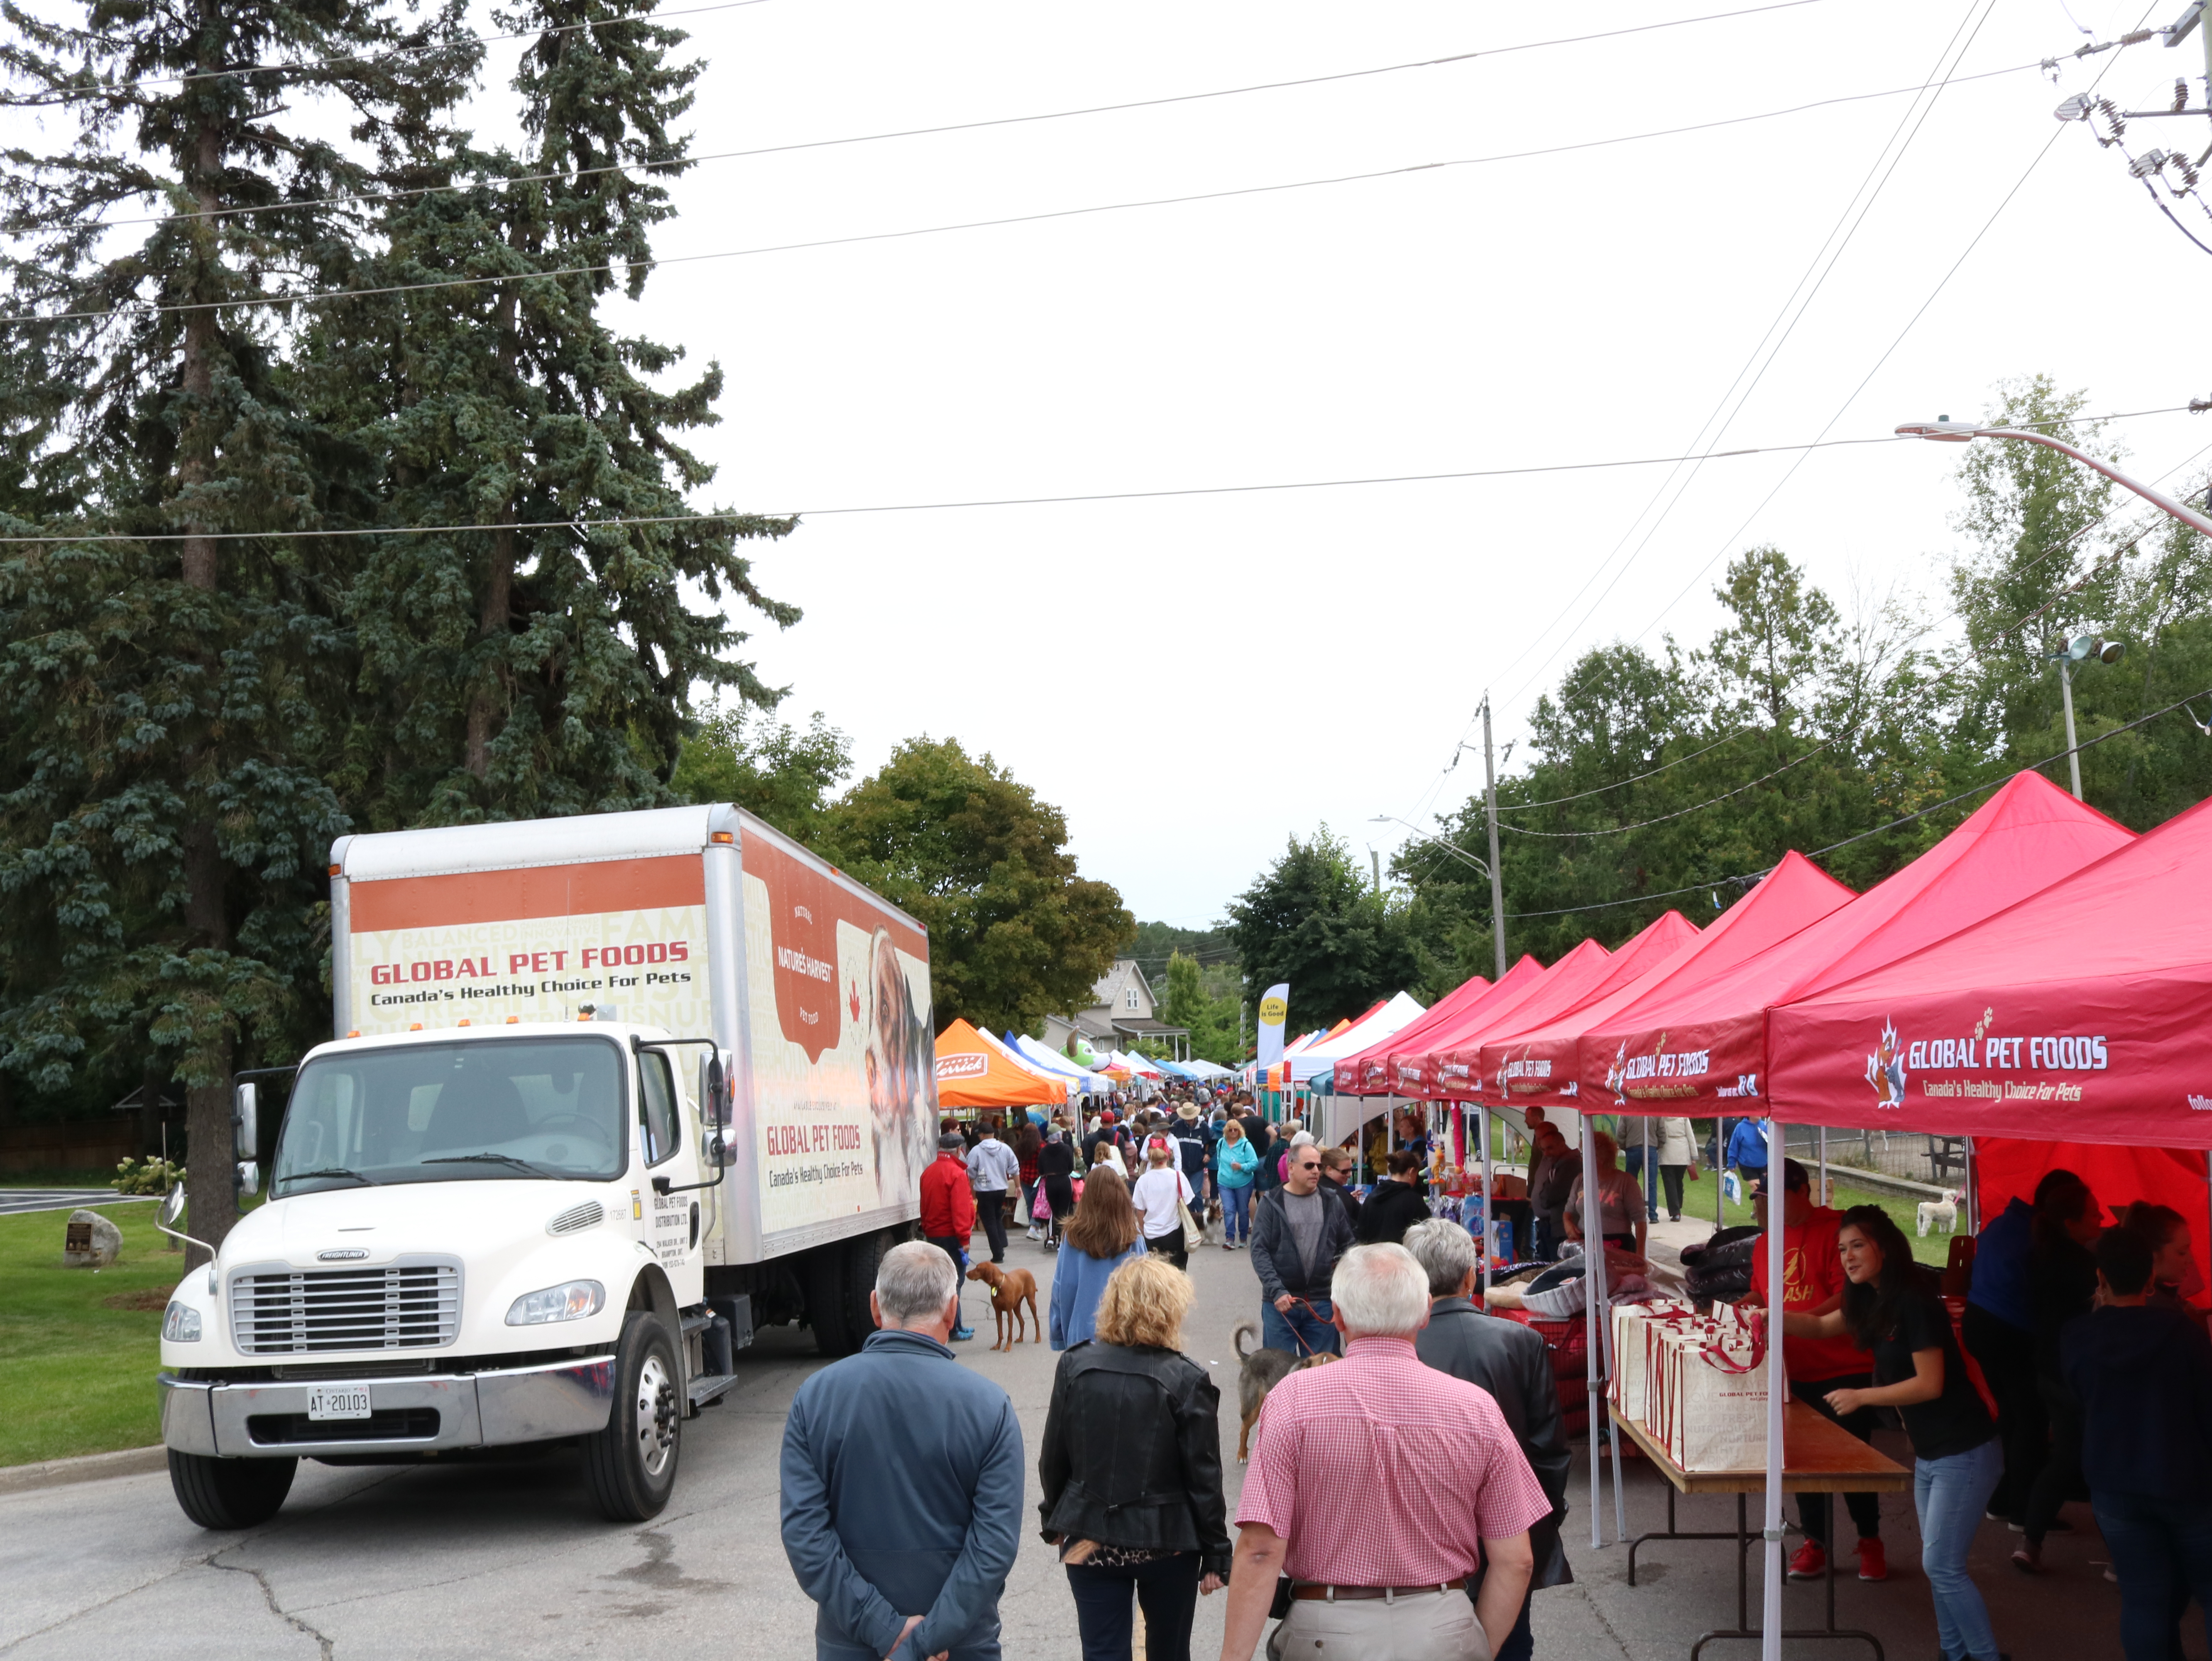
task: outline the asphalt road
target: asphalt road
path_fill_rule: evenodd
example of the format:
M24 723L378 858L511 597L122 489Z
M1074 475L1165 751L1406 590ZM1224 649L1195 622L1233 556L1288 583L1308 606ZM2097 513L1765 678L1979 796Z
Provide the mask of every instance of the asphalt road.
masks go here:
M157 1199L157 1196L120 1196L110 1189L0 1189L0 1215L26 1214Z
M778 1542L776 1454L790 1395L820 1363L804 1333L768 1330L744 1359L747 1383L688 1426L679 1485L671 1509L647 1528L610 1526L590 1514L572 1457L494 1465L346 1470L305 1463L284 1512L250 1535L212 1535L196 1529L175 1509L164 1475L124 1477L0 1497L0 1654L25 1661L98 1657L258 1661L262 1658L490 1658L654 1654L793 1658L810 1656L812 1609L794 1587ZM1620 1545L1590 1549L1585 1482L1578 1479L1568 1537L1578 1583L1537 1597L1537 1653L1591 1661L1684 1661L1699 1632L1733 1622L1733 1553L1722 1541L1647 1545L1632 1590ZM2030 1582L2006 1565L2011 1537L1986 1524L1973 1558L2004 1648L2018 1661L2118 1654L2118 1592L2100 1577L2104 1552L2085 1506L2069 1508L2080 1532L2050 1542L2048 1577ZM1894 1661L1923 1661L1935 1651L1931 1603L1918 1569L1909 1494L1882 1500L1893 1576L1885 1585L1838 1584L1841 1624L1873 1629ZM1211 1247L1193 1258L1200 1293L1185 1348L1219 1379L1232 1516L1237 1487L1232 1323L1257 1314L1249 1259ZM1061 1569L1031 1530L1001 1604L1009 1658L1075 1655L1074 1620ZM981 1335L960 1359L1006 1386L1018 1405L1035 1458L1054 1359L1042 1345L991 1354L988 1305L972 1286L968 1305ZM1663 1494L1653 1472L1632 1465L1627 1485L1631 1530L1663 1526ZM1733 1526L1734 1501L1703 1496L1680 1503L1680 1527L1715 1530ZM1218 1654L1223 1598L1201 1599L1193 1653ZM1818 1624L1819 1586L1795 1584L1785 1593L1791 1627ZM1048 1282L1048 1258L1017 1235L1008 1259ZM1789 1655L1856 1659L1865 1646L1791 1642ZM1752 1646L1729 1643L1707 1650L1718 1661L1742 1661ZM2191 1661L2206 1658L2202 1624L2185 1636Z

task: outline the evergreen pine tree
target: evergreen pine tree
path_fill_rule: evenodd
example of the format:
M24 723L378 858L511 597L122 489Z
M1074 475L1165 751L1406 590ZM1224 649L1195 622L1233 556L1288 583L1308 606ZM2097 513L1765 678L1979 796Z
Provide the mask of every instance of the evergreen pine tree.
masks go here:
M188 1086L191 1219L198 1237L219 1243L235 1214L227 1083L239 1045L282 1049L320 1022L319 866L345 814L326 776L344 684L343 604L352 589L352 544L253 533L330 528L354 459L296 399L284 362L295 309L275 301L346 281L362 237L355 197L401 149L422 147L467 83L479 50L459 31L459 3L405 24L391 5L349 0L92 0L72 21L53 21L8 5L0 63L18 106L43 106L76 131L61 149L11 149L0 192L7 343L0 356L0 502L9 534L53 537L0 547L0 669L8 722L0 763L0 1063L52 1089L84 1067L146 1045Z
M406 165L417 192L395 199L381 223L388 251L362 289L496 274L507 280L364 299L325 310L311 354L320 395L382 469L389 523L493 526L380 540L351 597L362 654L361 725L348 772L369 826L607 811L675 800L668 788L696 685L730 689L741 702L771 708L776 697L735 654L745 638L722 611L687 606L687 584L716 602L734 596L782 626L799 616L758 591L739 543L788 533L792 520L692 513L684 495L714 477L679 436L711 423L724 380L718 366L671 390L659 385L681 350L614 333L597 309L618 284L634 299L647 282L651 229L674 211L658 178L682 171L686 143L668 128L689 107L699 66L669 62L683 34L653 24L640 0L542 0L497 19L502 28L537 32L515 79L530 146L523 155L431 145ZM638 526L590 526L606 518L659 520Z

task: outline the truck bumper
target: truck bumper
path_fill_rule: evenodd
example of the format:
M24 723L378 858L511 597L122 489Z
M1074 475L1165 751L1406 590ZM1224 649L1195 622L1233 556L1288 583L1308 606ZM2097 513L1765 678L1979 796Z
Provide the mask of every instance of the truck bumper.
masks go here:
M614 1357L607 1354L511 1370L356 1381L369 1391L373 1414L368 1420L307 1421L309 1394L315 1389L356 1382L337 1378L298 1383L211 1384L160 1375L163 1443L174 1451L209 1456L282 1457L422 1452L536 1443L596 1433L607 1425L614 1393Z

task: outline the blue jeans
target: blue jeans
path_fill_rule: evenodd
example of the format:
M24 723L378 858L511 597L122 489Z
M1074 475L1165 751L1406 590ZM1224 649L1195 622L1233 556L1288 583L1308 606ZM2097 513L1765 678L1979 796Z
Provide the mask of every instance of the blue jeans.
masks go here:
M1303 1357L1316 1354L1338 1354L1340 1336L1330 1320L1334 1305L1325 1298L1308 1299L1304 1304L1295 1303L1287 1316L1268 1304L1263 1304L1263 1347Z
M2175 1500L2124 1492L2092 1490L2093 1510L2119 1579L2122 1607L2120 1629L2125 1661L2165 1661L2181 1653L2180 1621L2192 1594L2205 1611L2209 1635L2212 1635L2212 1498Z
M1189 1640L1200 1579L1198 1555L1179 1553L1146 1563L1118 1567L1068 1566L1066 1571L1076 1607L1083 1661L1132 1661L1133 1634L1131 1591L1145 1615L1146 1661L1189 1661Z
M1220 1190L1224 1206L1225 1240L1233 1242L1240 1239L1249 1241L1250 1231L1250 1207L1253 1192L1252 1186L1248 1183L1242 1186L1224 1185Z
M1922 1564L1933 1597L1940 1649L1947 1661L1994 1661L1999 1653L1985 1604L1967 1569L1967 1554L2004 1467L2001 1444L1995 1436L1972 1450L1943 1457L1917 1459L1913 1493L1922 1540Z

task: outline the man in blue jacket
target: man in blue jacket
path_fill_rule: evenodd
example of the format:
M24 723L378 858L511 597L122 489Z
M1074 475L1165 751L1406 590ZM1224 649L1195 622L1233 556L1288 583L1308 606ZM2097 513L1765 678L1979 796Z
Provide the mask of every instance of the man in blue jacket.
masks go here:
M787 1418L781 1459L782 1542L799 1582L817 1607L817 1654L820 1661L1000 1661L998 1603L1016 1555L1024 1495L1023 1450L1018 1417L1004 1390L957 1364L946 1342L958 1317L957 1270L942 1250L924 1242L907 1242L884 1254L870 1304L879 1328L859 1353L815 1374L799 1389Z

